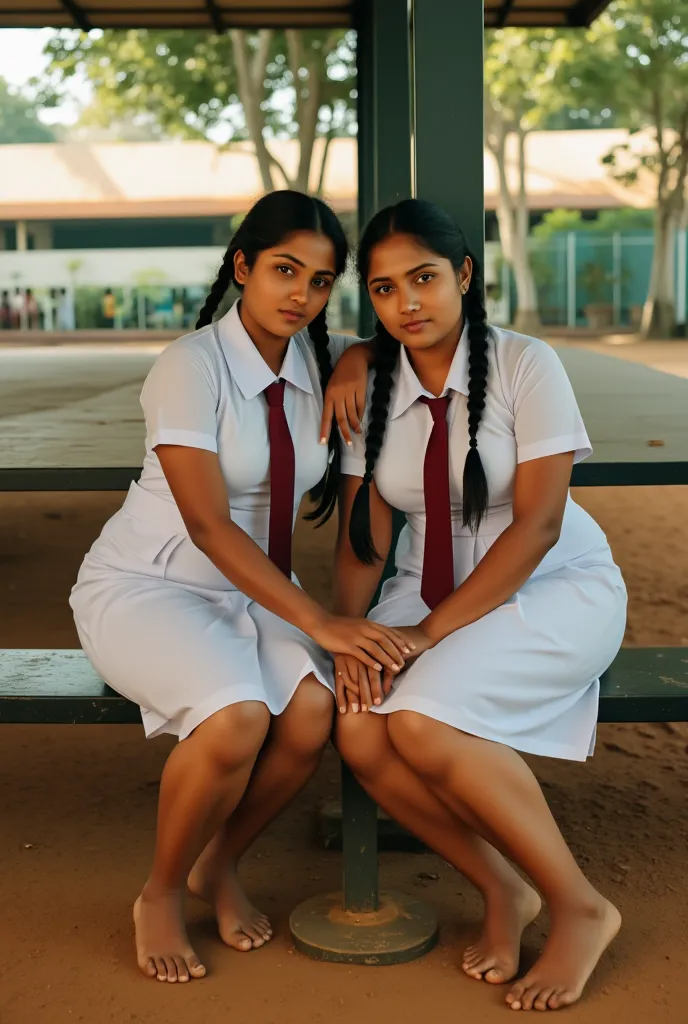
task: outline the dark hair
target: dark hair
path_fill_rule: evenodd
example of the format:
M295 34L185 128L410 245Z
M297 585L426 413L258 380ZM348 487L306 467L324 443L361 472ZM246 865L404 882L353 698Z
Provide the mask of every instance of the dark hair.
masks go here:
M446 213L434 204L424 200L407 199L376 214L365 229L359 245L358 267L362 282L367 283L372 250L384 239L394 234L410 235L426 248L451 262L457 272L461 269L467 256L472 260L473 270L469 287L463 298L463 308L468 327L469 352L468 411L469 447L463 473L463 524L476 533L488 507L488 485L477 445L477 434L485 404L488 368L488 344L489 332L483 300L480 265L469 250L463 232ZM370 564L380 556L375 550L371 534L369 493L375 466L384 441L394 370L399 360L400 344L377 320L374 342L374 380L365 450L365 474L353 504L350 525L350 539L354 552L361 561Z
M238 251L242 251L248 267L252 268L260 252L278 245L291 234L301 231L313 231L329 238L335 249L335 272L338 277L345 271L348 254L348 245L344 231L334 212L321 200L293 190L281 190L267 194L257 201L241 222L226 251L216 279L199 314L196 329L209 325L229 287L233 285L241 292L242 287L235 278L234 257ZM330 461L324 477L310 492L310 496L317 507L305 517L322 525L329 519L336 507L341 458L338 432L332 429L329 441ZM308 332L313 345L318 365L323 395L332 372L325 306L308 326Z

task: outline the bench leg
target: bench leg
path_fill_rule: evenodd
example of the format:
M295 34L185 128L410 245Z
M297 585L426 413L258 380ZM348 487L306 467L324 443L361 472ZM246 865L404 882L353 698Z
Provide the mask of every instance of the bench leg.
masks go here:
M343 892L313 898L297 907L290 916L290 930L297 949L315 959L369 965L389 965L413 960L431 949L437 940L438 926L435 912L420 900L397 891L378 891L377 808L347 767L342 765Z

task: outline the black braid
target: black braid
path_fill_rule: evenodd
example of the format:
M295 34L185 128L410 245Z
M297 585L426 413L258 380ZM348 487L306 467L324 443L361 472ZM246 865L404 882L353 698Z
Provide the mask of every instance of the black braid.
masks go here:
M317 504L316 508L306 515L306 520L317 521L317 527L327 522L336 508L340 475L341 453L338 431L333 429L330 433L328 446L330 460L324 476L321 480L310 492L310 499ZM318 364L322 392L324 397L332 372L332 365L329 347L329 337L326 318L326 306L308 326L308 332L314 347L315 354Z
M482 298L478 263L473 259L473 273L468 290L462 302L468 327L469 352L468 357L469 374L467 411L468 417L469 449L464 466L463 479L463 524L476 533L487 510L489 500L487 479L477 445L477 435L485 405L487 385L489 328L486 322L486 313Z
M370 489L377 460L381 451L386 430L389 405L393 381L393 374L399 359L400 343L392 337L378 319L374 341L374 379L365 447L365 474L352 506L349 531L350 541L355 555L365 564L371 565L383 558L376 550L373 542L370 519Z
M197 330L211 323L214 315L223 299L229 287L234 281L234 257L239 247L233 243L226 251L217 275L203 306L200 311L195 325Z

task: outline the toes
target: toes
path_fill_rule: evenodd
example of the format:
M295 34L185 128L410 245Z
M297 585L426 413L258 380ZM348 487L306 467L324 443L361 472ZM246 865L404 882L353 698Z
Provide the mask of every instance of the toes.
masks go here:
M165 959L165 964L167 976L167 981L170 983L176 983L178 979L176 962L173 957L167 956Z
M242 931L236 931L229 934L226 938L223 936L225 942L230 946L242 952L250 951L253 947L253 942L250 936Z
M548 1002L549 999L556 990L552 988L545 988L538 995L534 1003L534 1008L539 1011L545 1011L551 1008Z
M181 984L189 981L189 975L186 963L183 957L174 957L174 961L176 969L177 979Z
M167 974L165 962L162 957L155 957L154 960L156 971L157 980L165 982L167 979Z
M484 973L484 980L491 984L498 985L504 984L510 980L510 977L507 977L507 972L499 967L492 967Z
M577 993L566 990L558 989L560 990L555 990L548 1000L548 1007L551 1009L558 1009L575 1003L579 997Z
M541 991L541 986L538 984L534 984L526 990L520 1000L522 1009L527 1010L532 1010L535 1001L538 997Z
M194 954L186 956L186 962L190 975L195 978L203 978L206 974L206 968Z

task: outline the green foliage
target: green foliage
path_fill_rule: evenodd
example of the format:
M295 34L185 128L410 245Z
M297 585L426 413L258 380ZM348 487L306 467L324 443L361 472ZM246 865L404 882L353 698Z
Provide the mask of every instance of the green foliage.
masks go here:
M555 209L546 213L543 217L542 221L535 226L532 231L532 236L542 241L546 241L556 234L582 230L586 224L579 210Z
M38 120L36 105L19 91L10 88L5 80L0 77L0 144L37 143L51 142L55 140L54 132Z
M238 90L239 86L231 36L183 30L135 30L124 31L108 30L86 34L69 30L57 32L47 45L49 81L44 85L41 98L45 106L58 105L64 87L76 73L84 74L94 88L94 103L85 113L85 120L101 124L135 115L144 123L153 123L161 134L200 139L222 124L232 140L249 137ZM267 64L259 86L267 135L298 137L296 89L303 90L310 73L318 74L321 91L320 131L349 132L355 110L355 37L347 31L304 30L299 33L304 66L295 69L290 66L286 32L270 32ZM246 34L250 54L254 54L259 46L258 32Z
M658 203L672 205L676 210L682 205L688 154L688 0L616 0L585 34L571 34L570 63L557 75L557 84L569 105L580 110L597 109L603 102L614 110L619 125L635 132L650 126L655 130L644 146L634 151L628 144L616 147L604 158L615 177L626 185L634 185L643 170L656 175L658 186Z

